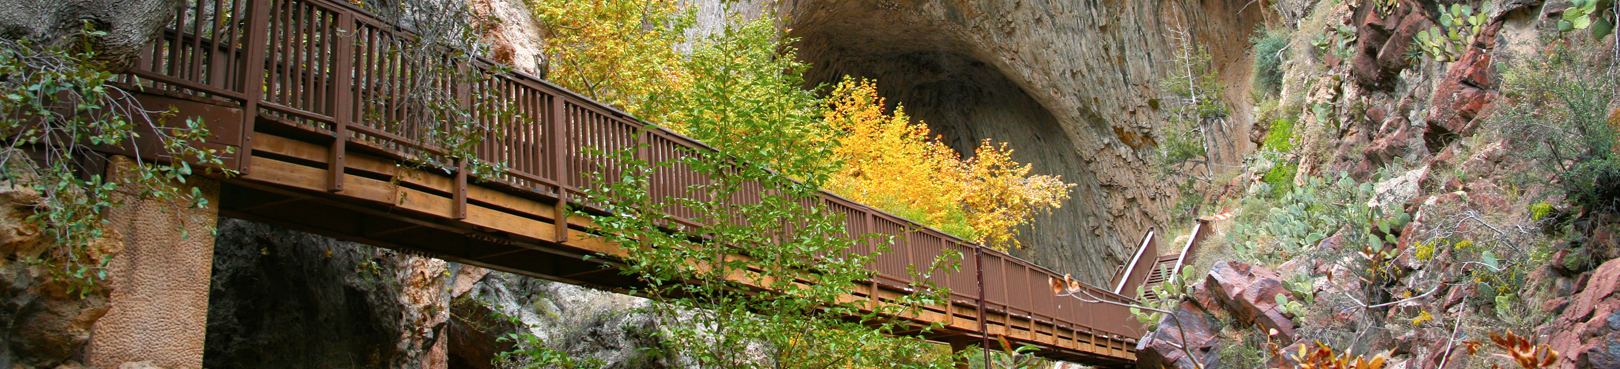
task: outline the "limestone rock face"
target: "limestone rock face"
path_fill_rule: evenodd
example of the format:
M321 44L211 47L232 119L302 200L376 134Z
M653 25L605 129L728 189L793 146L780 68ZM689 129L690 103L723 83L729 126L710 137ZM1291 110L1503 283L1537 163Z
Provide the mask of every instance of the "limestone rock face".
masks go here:
M799 56L812 64L808 81L835 83L845 75L877 79L880 94L926 123L952 147L968 155L984 138L1008 143L1018 161L1034 164L1036 173L1062 175L1065 181L1078 184L1062 207L1036 219L1034 228L1021 231L1020 240L1026 247L1014 254L1092 283L1107 282L1115 268L1129 258L1133 243L1150 227L1165 225L1176 191L1149 162L1164 116L1157 82L1176 47L1172 30L1189 30L1186 37L1210 50L1213 62L1229 86L1248 81L1247 38L1262 20L1260 8L1237 0L1145 2L1058 2L1001 0L804 0L775 2L775 11L798 41ZM1215 163L1234 164L1250 149L1247 93L1233 90L1225 97L1239 113L1212 127L1210 149ZM767 2L757 1L738 11L755 12Z
M73 357L90 340L91 326L108 311L109 305L105 293L92 294L85 297L39 294L38 283L45 277L36 274L20 262L9 262L0 267L0 322L6 322L8 329L0 331L0 367L49 367L63 363Z
M491 46L492 60L513 66L517 70L537 76L544 76L548 68L547 60L543 53L544 40L539 27L526 3L520 0L470 0L466 3L479 14L496 20L485 28L484 38Z
M497 354L513 349L510 342L499 340L515 333L533 334L554 348L578 358L596 358L611 368L664 368L656 318L636 311L651 302L645 299L396 252L242 220L221 217L215 252L204 365L211 368L351 367L356 368L492 368Z
M640 311L653 302L642 298L499 272L491 272L452 303L453 319L450 326L451 361L470 367L486 368L496 353L511 349L511 343L496 340L514 333L534 335L554 349L568 353L572 358L600 360L604 368L654 368L681 367L670 362L671 356L658 336L659 321L656 315Z

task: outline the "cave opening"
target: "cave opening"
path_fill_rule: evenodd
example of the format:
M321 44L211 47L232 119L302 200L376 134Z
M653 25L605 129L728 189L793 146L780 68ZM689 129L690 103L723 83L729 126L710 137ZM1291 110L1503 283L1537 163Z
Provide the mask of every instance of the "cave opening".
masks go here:
M1094 231L1101 225L1086 180L1094 175L1085 167L1085 160L1057 117L1000 69L973 54L965 44L951 39L947 33L930 27L924 22L884 21L846 14L838 17L840 24L817 24L802 22L791 27L800 59L812 65L806 75L807 84L836 84L846 76L874 80L889 109L901 106L914 122L924 122L933 134L964 157L971 157L982 140L1007 143L1016 161L1033 165L1035 174L1061 175L1065 182L1083 184L1071 190L1069 199L1049 214L1038 215L1031 226L1022 226L1017 237L1024 247L1011 253L1061 273L1070 273L1093 283L1105 283L1114 270L1097 270L1098 254L1088 258L1085 248L1098 242ZM823 17L809 16L792 19L819 19Z

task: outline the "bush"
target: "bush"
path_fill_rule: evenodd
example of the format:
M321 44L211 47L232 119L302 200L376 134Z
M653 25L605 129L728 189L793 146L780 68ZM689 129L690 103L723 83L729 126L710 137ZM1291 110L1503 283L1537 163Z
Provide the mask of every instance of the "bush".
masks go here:
M1271 151L1282 153L1286 153L1292 151L1295 146L1293 142L1294 132L1294 121L1287 119L1278 119L1273 121L1263 141L1262 148Z
M1613 87L1620 84L1620 79L1607 69L1599 47L1577 42L1572 44L1555 46L1552 52L1514 64L1504 72L1504 93L1510 100L1492 120L1506 136L1525 139L1512 140L1516 151L1526 153L1554 178L1553 185L1561 189L1571 204L1585 206L1600 212L1620 212L1614 200L1620 197L1620 121L1614 114L1620 93Z
M1253 45L1253 78L1252 83L1255 90L1267 95L1279 95L1282 84L1284 71L1281 64L1283 59L1282 50L1289 45L1288 31L1280 29L1267 29L1251 37L1250 41Z
M1261 177L1262 182L1269 184L1272 197L1279 198L1287 194L1294 188L1293 179L1296 176L1298 168L1297 164L1291 163L1282 163L1276 165Z

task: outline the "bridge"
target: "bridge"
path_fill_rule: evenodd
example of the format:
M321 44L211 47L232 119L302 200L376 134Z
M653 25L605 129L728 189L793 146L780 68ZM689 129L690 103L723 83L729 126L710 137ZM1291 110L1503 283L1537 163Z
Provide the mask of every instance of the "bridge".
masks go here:
M683 152L710 149L703 144L637 120L624 113L521 72L497 72L488 60L461 66L464 70L489 71L490 79L475 84L427 77L392 41L414 36L347 2L326 0L194 0L121 79L148 109L177 108L179 118L201 118L214 133L205 146L238 150L226 164L241 175L221 179L220 214L392 249L423 253L446 260L564 282L621 291L637 282L613 268L623 250L589 234L590 220L568 214L567 207L592 209L578 202L590 171L621 169L624 163L586 151L639 147L637 158L654 163L678 159ZM1125 307L1056 296L1047 281L1063 277L1048 269L825 192L818 199L826 208L842 213L850 235L878 233L896 236L897 243L867 266L878 276L847 294L877 304L908 292L908 266L929 261L949 250L963 254L960 271L928 278L951 292L947 302L898 319L944 327L916 333L958 347L1004 337L1016 345L1035 345L1040 357L1116 368L1133 364L1135 340L1145 332ZM424 132L398 124L396 115L409 108L400 96L423 83L450 91L465 102L475 96L494 96L521 114L476 148L477 159L510 165L495 176L474 177L468 170L425 171L398 164L415 155L441 150L423 142ZM1157 254L1151 233L1109 289L1083 286L1091 294L1113 302L1131 303L1130 292L1144 280ZM691 172L669 167L652 173L648 189L656 196L673 196L704 180ZM139 144L130 150L156 150Z

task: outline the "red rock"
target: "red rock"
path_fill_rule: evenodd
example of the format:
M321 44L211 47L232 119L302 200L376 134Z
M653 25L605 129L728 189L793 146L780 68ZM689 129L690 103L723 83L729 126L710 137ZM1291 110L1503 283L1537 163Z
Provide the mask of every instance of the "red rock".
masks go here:
M1620 367L1620 332L1620 295L1615 294L1620 288L1620 258L1605 263L1592 273L1584 289L1570 299L1567 307L1551 324L1541 327L1540 332L1549 337L1552 348L1561 353L1557 367L1580 368L1609 368Z
M1377 11L1367 11L1366 18L1359 24L1357 46L1358 52L1351 65L1351 74L1357 84L1369 90L1378 91L1389 91L1394 88L1395 76L1402 70L1409 66L1406 55L1415 40L1417 33L1428 28L1432 24L1422 12L1421 7L1410 1L1405 1L1387 15L1380 17ZM1363 4L1364 9L1370 9L1375 5Z
M1445 297L1443 309L1449 309L1453 306L1462 302L1466 299L1477 295L1477 286L1472 284L1461 286L1452 286Z
M1432 24L1419 8L1408 2L1403 4L1394 12L1403 14L1389 39L1378 52L1378 62L1381 68L1397 72L1409 66L1406 56L1415 41L1416 35L1420 32L1430 28Z
M1448 144L1454 137L1471 135L1477 126L1476 118L1480 112L1499 96L1489 76L1492 69L1492 59L1490 50L1494 45L1495 34L1501 27L1500 22L1486 27L1476 39L1472 46L1452 65L1432 96L1433 105L1427 118L1428 126L1423 136L1431 152L1436 152Z
M1282 313L1277 305L1276 296L1283 295L1288 299L1294 299L1293 295L1283 287L1279 277L1272 271L1240 262L1230 261L1216 263L1206 279L1205 286L1228 311L1241 322L1259 325L1267 330L1276 329L1282 341L1291 343L1294 339L1295 324Z
M1507 201L1500 196L1488 193L1476 193L1470 195L1470 201L1476 208L1503 211L1511 209L1506 209L1507 205Z
M1560 249L1554 253L1550 260L1548 267L1551 270L1562 276L1573 276L1581 271L1571 270L1566 262L1566 259L1571 252L1569 249Z
M1620 250L1620 237L1617 237L1615 230L1611 227L1601 226L1593 230L1591 235L1588 240L1585 247L1603 253L1603 256L1611 258L1615 257L1614 253Z
M1137 345L1138 368L1165 368L1188 369L1211 366L1218 358L1209 354L1218 332L1213 329L1217 322L1214 318L1192 301L1184 301L1181 305L1159 321L1157 329L1144 337ZM1190 352L1195 357L1188 357Z
M1299 365L1298 356L1300 352L1300 348L1308 344L1310 345L1307 350L1315 348L1314 343L1300 342L1296 342L1287 346L1280 350L1281 355L1272 358L1270 367L1277 368L1294 368Z
M1405 156L1414 131L1404 118L1397 118L1400 123L1394 132L1377 138L1362 151L1363 157L1374 166L1381 166L1390 162L1396 157Z
M1570 302L1570 297L1560 297L1558 298L1552 299L1545 302L1542 307L1543 312L1554 314L1560 314L1567 308Z

